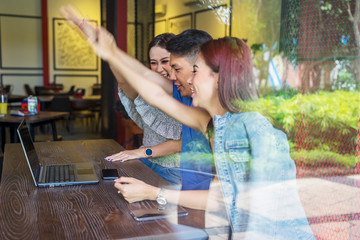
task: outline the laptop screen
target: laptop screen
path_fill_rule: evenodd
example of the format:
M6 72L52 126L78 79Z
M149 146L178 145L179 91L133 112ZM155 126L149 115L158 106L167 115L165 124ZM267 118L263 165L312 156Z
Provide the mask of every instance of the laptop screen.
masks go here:
M22 146L30 168L31 168L33 177L35 182L36 183L39 178L40 171L40 167L38 155L37 155L30 133L26 124L25 119L20 123L20 124L17 130Z

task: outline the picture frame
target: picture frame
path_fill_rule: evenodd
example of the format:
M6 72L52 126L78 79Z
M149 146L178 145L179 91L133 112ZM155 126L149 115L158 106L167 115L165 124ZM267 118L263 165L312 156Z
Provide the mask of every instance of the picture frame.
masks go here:
M187 29L191 29L192 27L193 17L192 13L188 13L186 14L185 14L173 17L168 19L168 32L171 33L178 34L182 32Z
M98 58L88 43L86 39L82 37L79 33L68 24L66 19L62 18L53 18L53 58L54 70L79 71L97 71L98 69L99 62ZM87 20L91 24L97 25L97 21L93 20Z

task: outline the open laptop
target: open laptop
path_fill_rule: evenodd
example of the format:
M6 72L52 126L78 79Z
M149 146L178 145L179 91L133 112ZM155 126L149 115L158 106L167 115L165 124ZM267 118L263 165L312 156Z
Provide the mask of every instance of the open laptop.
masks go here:
M17 129L18 134L26 159L34 182L36 186L41 187L48 187L63 186L85 184L94 184L99 182L98 177L95 172L93 163L86 162L84 163L60 164L55 164L41 165L29 131L24 118Z

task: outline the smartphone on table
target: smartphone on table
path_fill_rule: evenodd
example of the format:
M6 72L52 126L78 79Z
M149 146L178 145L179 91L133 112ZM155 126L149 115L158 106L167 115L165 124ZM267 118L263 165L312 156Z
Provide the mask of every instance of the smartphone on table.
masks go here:
M113 180L119 178L118 170L116 169L102 169L102 179L107 180Z

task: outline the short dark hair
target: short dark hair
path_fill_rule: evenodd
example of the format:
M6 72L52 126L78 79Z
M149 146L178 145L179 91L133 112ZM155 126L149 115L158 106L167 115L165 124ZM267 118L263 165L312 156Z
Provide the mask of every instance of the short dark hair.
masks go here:
M195 61L196 58L200 49L200 46L206 42L207 42L212 39L211 35L204 31L195 29L188 29L179 34L174 37L169 41L168 42L166 46L167 51L176 56L189 58Z
M153 40L149 43L148 48L148 61L150 64L150 52L151 48L157 46L166 49L166 46L169 40L170 40L176 35L172 33L162 33L164 34L160 34L153 38Z

